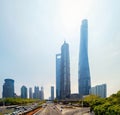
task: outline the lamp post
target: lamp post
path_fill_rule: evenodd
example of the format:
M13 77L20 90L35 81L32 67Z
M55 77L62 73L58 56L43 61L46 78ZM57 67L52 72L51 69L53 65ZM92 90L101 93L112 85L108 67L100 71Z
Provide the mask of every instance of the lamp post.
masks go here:
M83 94L81 97L81 102L82 100L81 105L83 109Z
M83 94L81 97L81 114L80 115L84 114L82 113L83 111Z

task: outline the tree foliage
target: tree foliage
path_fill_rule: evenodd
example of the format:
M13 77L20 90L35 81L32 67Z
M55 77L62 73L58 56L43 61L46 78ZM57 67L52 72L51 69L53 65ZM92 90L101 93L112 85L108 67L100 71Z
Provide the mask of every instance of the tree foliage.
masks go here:
M42 102L39 100L33 99L29 99L15 98L6 98L4 99L0 99L0 105L3 105L3 103L6 105L21 105L30 103L39 102L39 101Z
M116 94L112 94L110 97L106 98L101 98L94 95L90 95L84 98L84 102L87 103L85 102L89 103L89 105L92 111L93 110L95 114L96 115L120 115L120 92L119 90Z

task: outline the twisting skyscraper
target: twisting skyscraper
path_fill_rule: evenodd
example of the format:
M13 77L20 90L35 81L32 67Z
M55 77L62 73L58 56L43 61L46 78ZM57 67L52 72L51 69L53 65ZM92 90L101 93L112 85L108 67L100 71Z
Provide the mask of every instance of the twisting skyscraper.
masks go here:
M82 96L90 94L89 93L89 91L91 87L90 72L89 68L88 53L88 23L87 19L85 19L82 21L81 30L81 34L80 39L81 37L80 44L79 57L78 72L78 79L79 89L79 93L80 97L84 97Z
M70 88L70 66L69 47L68 43L64 42L64 43L61 48L61 54L57 54L56 57L56 98L58 99L62 99L69 98L70 96L71 91Z

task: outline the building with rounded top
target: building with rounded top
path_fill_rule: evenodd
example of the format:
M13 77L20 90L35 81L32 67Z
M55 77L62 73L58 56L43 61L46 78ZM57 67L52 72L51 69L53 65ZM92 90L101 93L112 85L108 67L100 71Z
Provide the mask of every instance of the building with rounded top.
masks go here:
M15 95L14 90L14 80L12 79L7 79L3 80L6 82L3 84L3 98L14 97L14 93Z

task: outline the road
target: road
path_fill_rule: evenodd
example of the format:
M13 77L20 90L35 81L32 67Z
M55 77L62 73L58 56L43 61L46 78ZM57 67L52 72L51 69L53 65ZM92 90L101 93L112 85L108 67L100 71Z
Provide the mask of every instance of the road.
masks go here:
M95 115L88 112L90 110L87 108L75 108L77 109L73 109L68 111L62 114L65 115Z
M51 104L47 105L44 109L42 109L33 115L62 115L60 110L53 104Z
M87 111L89 111L89 108L77 108L79 107L75 108L77 107L69 108L68 108L65 106L61 108L61 105L57 104L57 105L52 104L48 104L47 106L41 109L41 110L34 114L35 115L93 115L95 114L91 114Z

